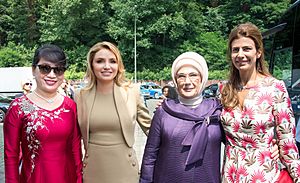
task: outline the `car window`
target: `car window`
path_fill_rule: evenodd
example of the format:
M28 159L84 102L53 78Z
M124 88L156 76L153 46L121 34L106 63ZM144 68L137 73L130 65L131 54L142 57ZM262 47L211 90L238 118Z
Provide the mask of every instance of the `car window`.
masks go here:
M153 85L152 88L155 89L160 89L160 86L156 85Z

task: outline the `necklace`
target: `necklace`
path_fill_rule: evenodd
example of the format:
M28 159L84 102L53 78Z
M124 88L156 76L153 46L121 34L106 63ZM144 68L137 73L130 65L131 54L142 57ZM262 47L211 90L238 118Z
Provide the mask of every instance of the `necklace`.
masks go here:
M248 86L244 85L246 86L238 85L238 87L237 87L239 91L246 90L254 88L256 88L256 85L250 86Z
M48 99L40 95L34 90L33 93L40 98L44 100L48 103L50 104L54 102L58 96L58 94L57 94L52 98Z
M257 75L259 74L256 74L254 80L250 81L250 82L255 83L249 86L247 86L249 82L249 81L244 85L240 84L238 84L237 88L239 91L246 90L254 88L258 87L257 86L257 81L258 83L257 79Z

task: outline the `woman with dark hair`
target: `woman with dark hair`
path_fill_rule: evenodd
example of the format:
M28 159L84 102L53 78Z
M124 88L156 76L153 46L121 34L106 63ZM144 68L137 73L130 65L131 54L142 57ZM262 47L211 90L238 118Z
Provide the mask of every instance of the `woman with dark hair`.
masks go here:
M222 182L235 182L239 183L258 182L275 182L280 175L281 163L286 167L295 182L300 182L300 164L298 152L295 142L295 121L290 100L284 82L276 79L270 75L265 65L263 43L261 33L257 27L250 23L244 23L239 25L232 30L229 36L228 47L228 58L230 61L230 74L228 82L224 83L220 85L221 97L221 101L223 105L223 110L221 115L221 119L226 136L226 151ZM281 161L271 158L272 139L277 138L280 154Z
M166 98L177 99L178 96L177 95L176 89L174 87L167 85L166 85L162 88L162 92L165 99Z
M32 72L36 82L36 89L31 93L15 99L11 104L7 113L4 124L5 179L7 183L64 183L78 183L82 182L82 170L80 137L80 133L76 116L76 105L74 101L67 97L60 95L57 90L63 81L67 62L65 54L62 49L54 45L43 45L35 51L32 67ZM23 156L22 161L21 173L19 173L19 162L20 144Z

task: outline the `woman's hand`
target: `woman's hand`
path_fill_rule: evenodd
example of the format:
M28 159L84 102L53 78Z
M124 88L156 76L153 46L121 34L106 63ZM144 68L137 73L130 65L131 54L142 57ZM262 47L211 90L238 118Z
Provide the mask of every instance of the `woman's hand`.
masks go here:
M156 108L160 107L164 100L159 100L156 105L155 109L158 109Z
M271 158L275 160L278 160L279 156L279 147L278 147L276 139L274 139L272 140L273 148L271 150Z

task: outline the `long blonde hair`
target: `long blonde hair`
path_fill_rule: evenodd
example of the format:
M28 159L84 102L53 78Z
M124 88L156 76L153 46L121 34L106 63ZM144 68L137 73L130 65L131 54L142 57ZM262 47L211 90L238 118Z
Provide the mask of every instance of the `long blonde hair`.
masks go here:
M254 24L250 23L244 23L246 24L241 24L234 28L229 35L228 43L227 48L227 58L229 62L230 66L230 73L229 78L227 83L225 83L221 91L221 101L224 107L227 108L233 108L239 105L238 95L238 90L241 83L240 75L238 70L233 64L231 58L231 45L234 40L237 39L244 37L252 39L254 41L255 45L257 51L261 52L261 56L257 59L256 64L256 68L257 72L261 74L266 76L270 76L271 75L268 70L268 69L265 64L264 55L264 50L262 37L261 33L258 28Z
M103 41L105 42L100 42L91 47L87 55L87 67L86 74L87 86L83 89L85 90L89 90L93 88L96 84L97 79L93 71L92 63L95 55L98 51L102 49L106 49L112 52L116 57L116 61L118 65L118 71L116 76L114 79L114 81L118 86L129 85L130 82L128 82L125 76L125 70L121 55L119 49L113 44L109 42Z

